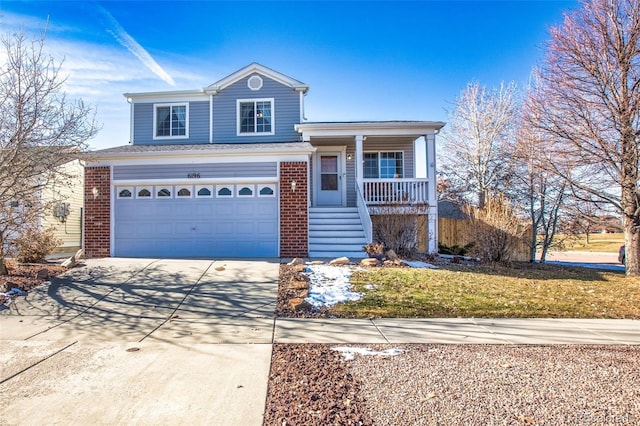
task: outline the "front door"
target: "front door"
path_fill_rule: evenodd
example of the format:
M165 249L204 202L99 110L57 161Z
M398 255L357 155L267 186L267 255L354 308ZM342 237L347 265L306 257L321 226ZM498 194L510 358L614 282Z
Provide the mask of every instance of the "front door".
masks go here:
M342 152L319 152L317 156L316 172L317 204L320 206L338 206L342 205L342 188L343 184L342 157Z

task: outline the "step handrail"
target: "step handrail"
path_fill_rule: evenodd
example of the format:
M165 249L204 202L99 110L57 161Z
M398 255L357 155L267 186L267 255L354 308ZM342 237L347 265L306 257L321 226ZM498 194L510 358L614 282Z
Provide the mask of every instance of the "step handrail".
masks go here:
M373 241L372 234L372 223L371 219L366 202L362 193L360 186L356 182L357 206L358 212L361 220L363 229L367 243L369 244Z

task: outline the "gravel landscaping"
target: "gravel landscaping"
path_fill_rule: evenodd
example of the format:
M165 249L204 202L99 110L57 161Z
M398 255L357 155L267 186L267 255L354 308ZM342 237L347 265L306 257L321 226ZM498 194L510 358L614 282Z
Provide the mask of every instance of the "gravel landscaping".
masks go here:
M274 344L264 425L587 425L640 425L640 346L555 345L551 346L515 345L351 345L352 348L369 349L370 355L354 354L352 361L336 348L346 345L304 344ZM282 265L276 314L280 317L332 317L330 308L313 309L310 304L301 304L294 308L290 300L305 298L305 289L291 284L304 278L294 266Z
M401 354L395 356L355 355L355 359L347 361L341 353L332 349L335 345L274 345L265 420L265 425L472 425L640 425L640 348L625 346L563 346L405 345L352 345L379 351L402 349Z

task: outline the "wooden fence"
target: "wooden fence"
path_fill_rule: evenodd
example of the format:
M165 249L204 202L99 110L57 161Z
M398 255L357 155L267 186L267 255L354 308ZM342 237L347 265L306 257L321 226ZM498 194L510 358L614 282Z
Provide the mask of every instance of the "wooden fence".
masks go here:
M472 225L471 221L467 219L459 219L442 218L438 218L438 243L448 246L452 246L456 245L462 247L472 242L470 229ZM529 246L523 241L521 241L516 248L515 253L512 260L517 261L529 261Z

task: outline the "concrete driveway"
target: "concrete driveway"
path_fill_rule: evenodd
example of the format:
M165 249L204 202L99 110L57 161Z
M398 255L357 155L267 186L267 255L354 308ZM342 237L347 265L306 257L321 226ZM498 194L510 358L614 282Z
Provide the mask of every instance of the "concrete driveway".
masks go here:
M274 327L273 315L277 294L279 261L118 259L92 260L19 299L0 315L0 392L3 396L0 412L1 423L16 424L60 423L65 424L97 423L178 424L260 425L262 420Z

